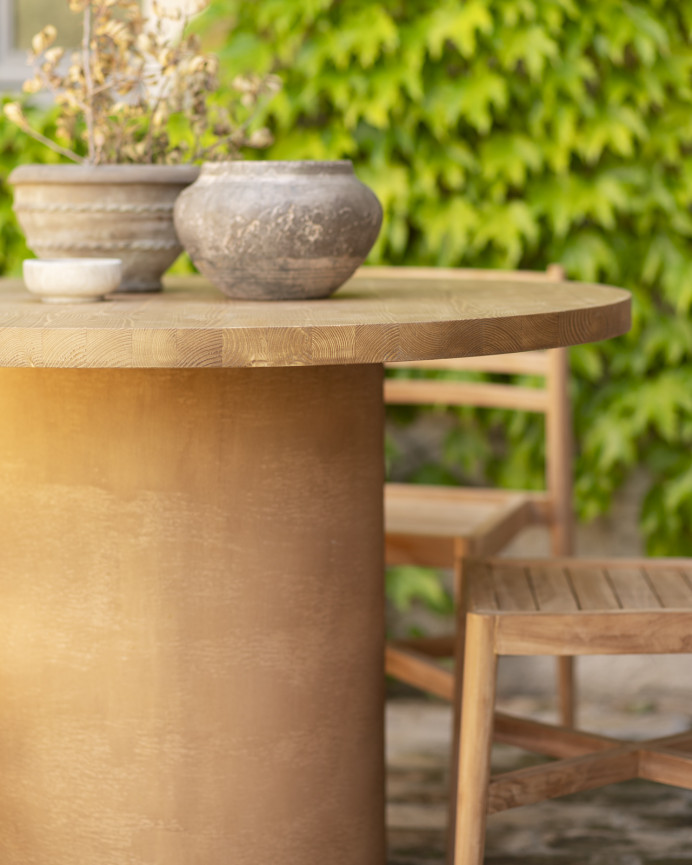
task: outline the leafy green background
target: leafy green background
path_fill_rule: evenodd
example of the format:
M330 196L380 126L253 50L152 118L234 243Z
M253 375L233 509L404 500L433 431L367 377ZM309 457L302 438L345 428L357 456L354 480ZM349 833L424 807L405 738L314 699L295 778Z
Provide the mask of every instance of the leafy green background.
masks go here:
M588 519L607 510L613 493L636 466L647 468L652 484L643 507L642 526L650 554L692 554L692 366L692 216L692 5L662 0L586 0L407 0L373 3L368 0L266 0L261 4L216 0L203 26L230 75L245 68L280 71L286 87L269 109L276 140L270 158L351 158L360 177L375 189L385 209L385 223L370 263L537 268L561 261L571 279L601 281L630 288L634 294L634 326L627 337L571 350L578 455L576 492L579 514ZM536 416L460 410L439 465L427 467L418 479L448 481L462 475L513 486L541 486L542 424Z
M367 0L215 0L196 26L221 57L226 79L246 70L279 72L286 86L267 111L277 141L266 156L276 159L351 158L359 176L379 194L386 221L369 263L535 268L561 261L571 279L601 281L630 288L634 295L634 325L627 337L571 350L578 457L576 491L579 514L588 519L607 510L613 493L635 467L644 466L652 481L642 511L642 528L650 554L692 554L692 275L692 4L671 0L392 0L378 3ZM416 478L444 482L467 476L513 486L541 486L542 429L537 417L460 409L438 465L428 467ZM15 273L26 252L10 212L9 193L3 179L0 189L0 271ZM51 159L51 155L3 124L0 134L0 165L3 177L15 163ZM404 423L413 415L401 410L397 418Z

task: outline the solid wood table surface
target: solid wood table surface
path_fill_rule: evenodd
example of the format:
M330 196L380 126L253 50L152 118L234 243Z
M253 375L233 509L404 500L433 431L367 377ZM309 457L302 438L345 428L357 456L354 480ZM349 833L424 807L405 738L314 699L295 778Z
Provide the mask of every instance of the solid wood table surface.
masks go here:
M331 298L317 301L255 302L230 300L200 277L169 278L165 292L158 294L116 296L102 303L45 304L28 293L19 280L0 280L0 366L145 368L296 366L375 363L498 354L597 341L625 333L630 325L630 294L622 289L574 282L548 283L544 280L494 280L490 272L481 279L458 278L449 270L407 268L363 268Z

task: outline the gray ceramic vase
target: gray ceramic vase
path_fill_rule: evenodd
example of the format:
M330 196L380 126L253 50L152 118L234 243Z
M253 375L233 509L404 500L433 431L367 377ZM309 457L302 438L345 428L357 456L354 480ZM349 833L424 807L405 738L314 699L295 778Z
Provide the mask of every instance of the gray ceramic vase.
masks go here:
M40 258L120 258L123 263L123 278L120 291L156 291L161 289L161 276L182 251L173 223L173 205L180 192L197 178L200 169L196 166L134 165L23 165L13 171L8 179L14 188L14 208L30 249Z
M231 298L258 300L283 300L327 297L349 278L366 257L377 237L382 222L382 209L374 193L356 178L350 161L239 161L203 164L199 179L179 195L174 212L175 226L181 241L201 273Z

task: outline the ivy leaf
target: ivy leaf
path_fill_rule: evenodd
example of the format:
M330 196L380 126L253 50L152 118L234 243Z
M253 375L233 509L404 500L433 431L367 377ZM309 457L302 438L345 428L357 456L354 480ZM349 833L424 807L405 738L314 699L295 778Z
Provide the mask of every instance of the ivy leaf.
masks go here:
M489 130L492 120L492 109L500 111L506 107L508 96L507 82L504 78L488 69L482 69L477 66L472 69L469 77L460 83L457 91L458 107L458 116L463 116L471 126L483 134Z
M449 615L453 610L453 603L450 596L445 589L438 573L430 569L413 566L398 566L387 569L385 580L387 595L397 610L404 612L410 609L416 602L420 602L435 612Z
M354 58L362 68L370 68L381 55L392 53L399 43L398 29L394 21L382 6L371 4L365 8L344 17L338 28L332 28L325 41L325 46L336 68L345 69Z
M499 133L485 140L480 148L481 166L483 175L489 178L503 178L510 185L521 186L526 182L528 172L537 171L542 167L543 159L540 147L529 137L520 133L511 134Z
M475 66L462 78L451 81L445 76L429 88L423 107L425 117L435 135L439 138L446 138L452 136L458 123L463 119L479 132L486 132L491 126L493 109L500 110L505 106L508 95L506 81L498 74L486 68Z
M642 349L649 365L660 363L675 368L685 361L692 359L692 321L686 317L672 317L653 322L644 332L641 339Z
M540 25L536 24L525 28L519 28L503 34L503 39L498 41L497 52L498 59L504 68L514 72L518 67L526 70L530 78L535 81L541 77L547 64L559 56L558 44Z
M603 172L592 178L580 180L572 175L557 178L544 184L537 185L532 192L531 199L538 212L548 217L558 238L565 235L572 226L590 219L605 228L610 229L614 227L618 210L626 208L629 202L627 185L614 173Z
M669 37L666 28L643 5L630 2L622 3L624 14L630 19L632 26L630 38L640 60L646 66L650 66L661 56L666 56L670 49Z
M437 206L430 204L420 211L420 229L426 232L426 242L430 244L431 252L436 252L438 265L450 265L459 254L459 251L466 251L470 244L470 239L479 226L481 221L478 212L464 197L458 197Z
M578 151L586 161L593 164L600 158L607 146L616 154L627 157L633 154L635 145L638 139L644 140L647 136L647 129L640 116L631 107L624 105L616 108L610 106L602 109L582 127L580 131Z
M589 282L597 282L602 275L607 279L615 277L618 272L619 262L611 243L601 234L592 230L582 230L577 233L573 233L566 242L559 259L570 277Z
M505 206L488 205L482 209L482 217L473 240L474 250L481 250L491 243L504 252L504 262L507 267L514 267L520 258L524 244L534 242L538 235L538 226L529 206L523 201L514 201Z
M449 3L440 6L432 12L425 23L426 43L431 57L436 60L441 58L444 46L448 42L455 46L462 56L468 58L472 56L476 48L478 34L491 34L493 27L493 19L486 3L481 0L467 0L463 4Z
M604 371L604 364L602 355L598 347L592 344L580 345L570 348L570 370L573 377L578 376L593 383L598 383L602 378Z

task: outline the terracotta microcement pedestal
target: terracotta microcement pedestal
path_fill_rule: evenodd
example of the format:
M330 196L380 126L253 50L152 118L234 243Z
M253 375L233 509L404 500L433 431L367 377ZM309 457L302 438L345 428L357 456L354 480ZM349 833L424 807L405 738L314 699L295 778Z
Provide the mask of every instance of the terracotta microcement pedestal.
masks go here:
M0 863L16 865L384 865L383 696L383 362L544 347L615 336L630 324L627 293L597 286L546 286L466 285L388 272L348 283L333 300L267 305L227 301L203 283L185 283L157 297L51 308L36 302L13 283L0 283Z
M374 366L246 370L0 370L1 523L4 550L0 564L0 642L2 777L0 784L0 861L5 865L178 865L323 865L382 865L384 860L383 729L382 457L381 368Z

